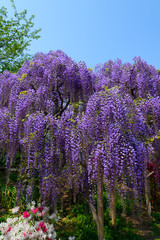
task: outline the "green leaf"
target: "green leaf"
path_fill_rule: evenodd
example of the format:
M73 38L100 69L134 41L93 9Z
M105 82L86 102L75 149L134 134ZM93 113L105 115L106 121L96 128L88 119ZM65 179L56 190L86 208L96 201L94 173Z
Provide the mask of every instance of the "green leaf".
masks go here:
M22 12L18 13L15 5L14 0L10 0L13 8L14 10L14 18L8 18L7 9L3 7L0 8L0 63L1 61L0 68L0 73L1 73L5 70L9 70L7 71L16 73L25 61L31 59L31 55L27 54L26 51L28 47L33 39L37 39L40 37L38 33L42 30L40 29L32 30L34 26L33 19L34 19L34 15L33 15L27 19L27 9ZM25 79L23 78L23 76L21 80Z

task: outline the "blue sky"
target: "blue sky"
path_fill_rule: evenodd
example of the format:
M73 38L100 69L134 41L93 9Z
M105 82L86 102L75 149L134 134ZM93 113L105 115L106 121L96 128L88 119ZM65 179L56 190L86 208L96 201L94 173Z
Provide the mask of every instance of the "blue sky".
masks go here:
M132 62L132 60L135 56L139 56L150 64L160 69L160 0L15 0L15 4L17 8L18 12L27 9L29 16L33 14L35 15L35 28L42 28L40 39L32 41L30 48L30 53L34 54L38 52L42 52L46 53L51 50L56 51L54 50L60 49L77 62L81 61L85 61L88 67L93 67L97 64L106 62L110 59L115 60L119 58L124 62ZM0 7L5 6L8 10L9 17L13 13L10 2L9 0L0 0Z

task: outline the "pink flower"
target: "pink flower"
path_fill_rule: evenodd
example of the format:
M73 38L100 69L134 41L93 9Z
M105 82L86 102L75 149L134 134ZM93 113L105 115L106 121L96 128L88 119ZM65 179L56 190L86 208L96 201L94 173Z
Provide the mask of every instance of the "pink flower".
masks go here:
M30 215L26 210L25 212L24 210L23 215L24 218L28 218Z
M8 232L10 232L12 227L10 226L7 231Z
M44 222L41 222L40 221L39 226L43 231L44 233L48 231L47 230L45 223L44 225Z
M24 234L23 232L25 238L26 234L24 231Z
M33 212L35 214L38 210L38 208L33 208L32 210L32 214Z

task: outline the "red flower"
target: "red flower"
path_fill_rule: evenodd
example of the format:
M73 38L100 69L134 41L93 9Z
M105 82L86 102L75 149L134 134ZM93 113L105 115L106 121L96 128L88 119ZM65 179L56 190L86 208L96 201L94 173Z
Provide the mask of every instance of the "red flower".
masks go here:
M23 215L24 218L28 218L30 215L26 210L25 212L24 210Z
M10 232L12 227L10 226L7 231L8 232Z
M44 208L43 207L39 207L38 209L41 213L42 212Z

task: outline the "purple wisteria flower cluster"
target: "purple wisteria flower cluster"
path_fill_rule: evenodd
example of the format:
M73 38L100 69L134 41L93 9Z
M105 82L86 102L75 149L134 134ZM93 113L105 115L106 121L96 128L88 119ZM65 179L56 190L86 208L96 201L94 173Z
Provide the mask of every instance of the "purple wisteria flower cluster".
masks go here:
M55 208L58 200L66 189L72 192L75 200L78 193L83 192L88 199L92 199L98 188L98 179L103 179L102 183L108 193L117 192L123 197L129 192L131 197L138 200L143 197L145 191L146 167L149 162L154 161L159 165L160 117L160 76L155 68L139 58L135 58L133 64L128 63L122 64L121 60L107 62L101 66L96 66L94 70L87 69L85 62L76 63L61 50L47 54L39 53L35 55L32 61L26 61L19 71L15 74L5 72L0 75L0 150L2 154L6 154L6 165L8 172L14 163L18 150L21 156L19 171L18 200L25 191L27 202L33 201L33 194L38 177L38 187L41 200Z

